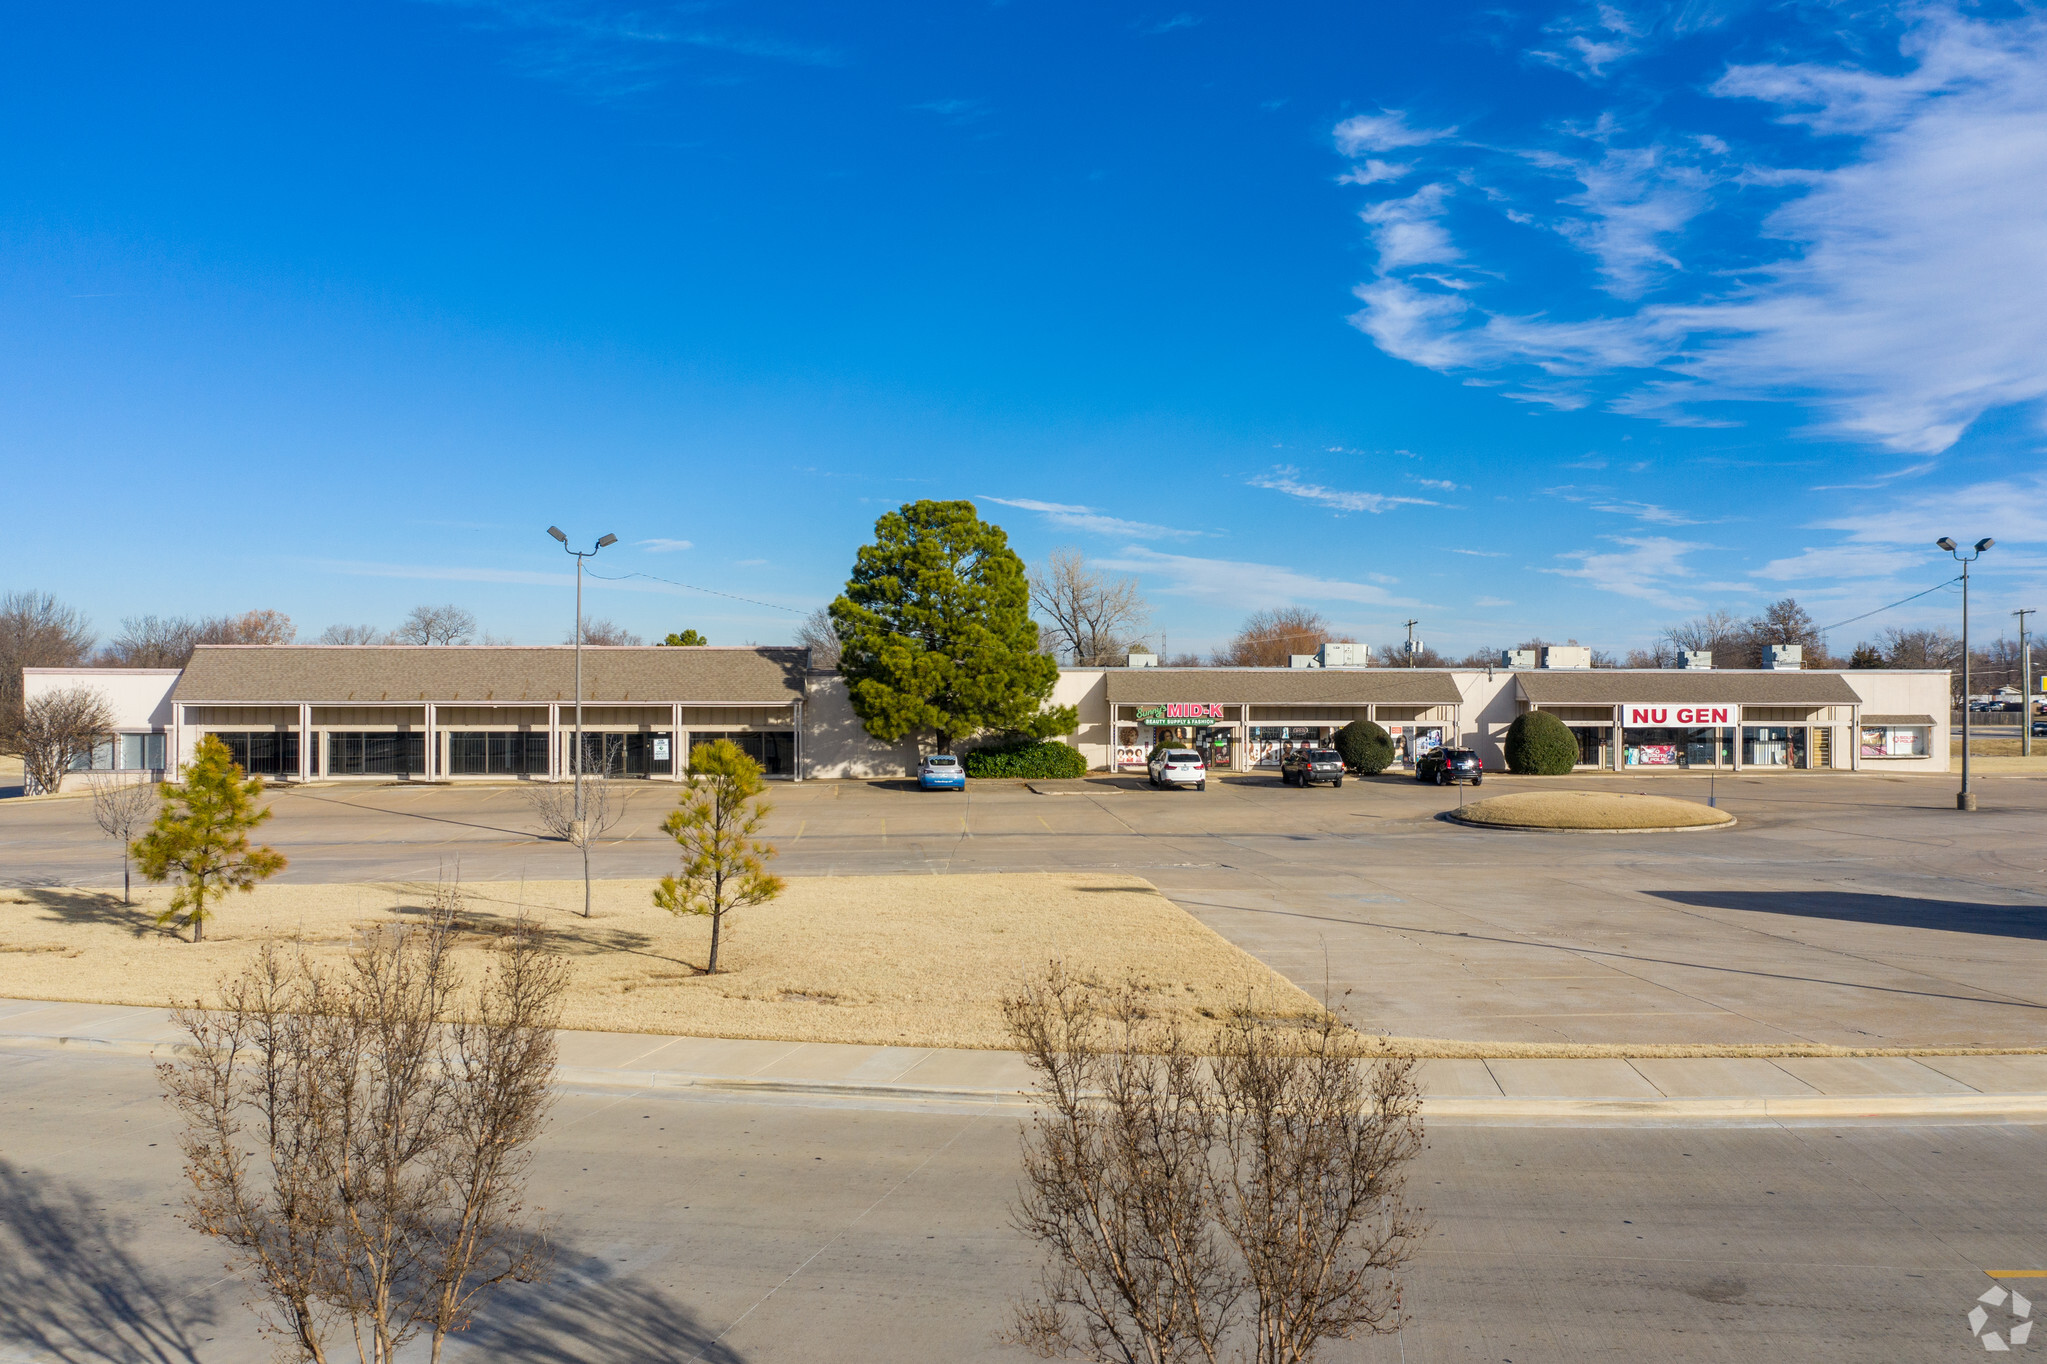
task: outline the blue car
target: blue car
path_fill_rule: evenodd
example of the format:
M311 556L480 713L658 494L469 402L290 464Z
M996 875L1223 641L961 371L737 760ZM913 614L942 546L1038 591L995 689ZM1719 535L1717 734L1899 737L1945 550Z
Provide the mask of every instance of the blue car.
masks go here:
M947 754L935 754L921 759L918 774L919 787L924 790L939 790L950 789L964 791L966 787L966 779L963 766L957 757Z

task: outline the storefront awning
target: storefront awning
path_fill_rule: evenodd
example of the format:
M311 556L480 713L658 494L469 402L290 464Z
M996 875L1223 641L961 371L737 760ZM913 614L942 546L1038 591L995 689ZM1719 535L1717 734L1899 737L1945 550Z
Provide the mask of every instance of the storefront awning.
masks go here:
M1862 723L1868 725L1891 725L1895 726L1914 725L1923 725L1930 726L1937 723L1930 715L1920 714L1865 714L1860 717Z

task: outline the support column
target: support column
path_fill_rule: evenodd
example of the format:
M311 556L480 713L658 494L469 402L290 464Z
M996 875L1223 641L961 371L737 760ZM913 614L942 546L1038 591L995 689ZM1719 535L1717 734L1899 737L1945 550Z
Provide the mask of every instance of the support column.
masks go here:
M301 703L299 710L300 749L298 778L302 783L308 781L316 768L316 759L313 749L314 742L310 719L311 704Z
M424 704L423 712L424 726L423 761L422 779L432 781L436 770L437 742L435 723L436 706L430 701Z
M792 726L792 781L799 783L803 780L804 746L803 741L803 703L799 700L791 702Z
M1743 718L1743 708L1737 705L1733 707L1735 720L1732 759L1732 770L1738 772L1742 770Z
M1612 739L1610 745L1611 761L1610 766L1612 771L1621 772L1625 770L1625 727L1623 723L1623 707L1617 703L1613 710Z
M674 702L671 706L671 781L683 781L687 762L687 753L682 726L682 705Z
M561 780L560 774L562 766L560 747L559 703L550 703L548 719L548 778L551 782Z

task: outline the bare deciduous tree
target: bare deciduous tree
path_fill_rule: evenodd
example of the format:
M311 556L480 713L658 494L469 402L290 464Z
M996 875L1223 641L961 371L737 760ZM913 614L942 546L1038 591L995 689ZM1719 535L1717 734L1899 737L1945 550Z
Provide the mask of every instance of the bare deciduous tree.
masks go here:
M269 645L290 643L297 635L289 616L274 610L263 609L202 619L148 615L124 618L121 631L96 660L102 666L134 668L181 668L187 664L194 648L200 645L262 644Z
M585 619L582 624L584 644L594 646L639 646L644 644L643 638L608 619ZM562 640L564 644L574 645L576 641L573 630Z
M1036 1295L1018 1304L1009 1338L1041 1355L1140 1364L1237 1359L1266 1364L1306 1364L1326 1339L1395 1330L1400 1320L1399 1272L1426 1227L1405 1199L1405 1169L1423 1144L1418 1091L1409 1060L1364 1061L1353 1036L1332 1014L1305 1031L1273 1027L1243 1008L1221 1029L1213 1059L1195 1055L1173 1023L1155 1020L1135 982L1107 995L1054 966L1004 1005L1012 1034L1034 1071L1039 1109L1024 1137L1024 1181L1015 1224L1048 1252Z
M13 734L21 719L23 702L23 667L74 667L83 664L91 650L94 637L88 620L75 609L64 605L48 592L18 591L0 595L0 751L17 752Z
M1052 638L1055 651L1077 666L1104 666L1126 654L1151 615L1135 577L1115 578L1089 566L1078 548L1053 549L1043 566L1032 569L1029 575L1031 602L1043 619L1040 628Z
M1291 606L1256 612L1248 618L1229 644L1215 652L1215 666L1254 667L1286 667L1292 655L1314 653L1323 642L1353 642L1350 636L1331 632L1327 620L1318 612L1308 608Z
M539 783L527 788L528 805L545 836L568 842L581 851L585 889L584 918L591 915L590 846L621 820L625 812L625 793L609 778L622 759L622 753L613 741L617 736L601 736L603 751L594 776L586 767L582 785L582 815L577 816L575 788L572 782Z
M1664 639L1673 652L1711 652L1714 668L1747 666L1750 658L1751 643L1746 625L1730 611L1720 609L1667 628L1664 633Z
M111 740L115 720L106 699L98 690L87 687L71 687L44 693L25 704L19 720L11 728L8 745L22 756L27 788L32 792L54 792L75 761L89 756L96 745Z
M109 777L94 777L91 782L95 821L105 834L121 844L123 855L123 904L131 903L130 871L132 845L142 830L154 820L160 799L158 786L146 781L119 781Z
M547 1111L565 963L543 951L535 930L522 921L508 933L467 1017L451 1018L460 983L451 950L460 915L460 892L445 886L425 924L361 934L344 969L325 970L270 943L240 978L223 983L222 1010L181 1009L176 1017L192 1041L182 1058L158 1067L167 1097L180 1113L191 1225L231 1247L231 1265L262 1290L256 1310L291 1357L326 1362L329 1336L346 1329L364 1363L388 1364L408 1341L425 1335L437 1361L447 1336L468 1326L497 1284L535 1280L550 1268L545 1238L525 1224L522 1200L529 1149Z
M798 629L797 643L810 650L810 666L820 669L837 669L841 647L827 607L819 607L806 617Z
M384 642L387 636L376 627L365 624L351 625L335 624L326 628L315 642L322 645L357 646L377 645Z
M390 642L402 644L429 645L454 645L468 643L477 633L477 620L471 612L453 603L439 606L417 606L410 611L404 622L391 633Z

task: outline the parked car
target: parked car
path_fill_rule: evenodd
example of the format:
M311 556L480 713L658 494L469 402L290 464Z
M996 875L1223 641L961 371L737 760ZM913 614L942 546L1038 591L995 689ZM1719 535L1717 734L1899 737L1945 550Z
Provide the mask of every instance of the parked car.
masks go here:
M1483 763L1475 752L1468 749L1436 748L1422 755L1415 764L1415 778L1419 781L1445 785L1467 780L1474 785L1483 783Z
M924 757L919 763L918 778L920 790L966 790L966 778L963 765L956 756L947 754L935 754Z
M1305 788L1318 782L1327 782L1336 788L1342 785L1344 770L1341 755L1334 749L1304 747L1291 750L1282 757L1281 770L1283 783Z
M2034 721L2031 726L2031 733L2033 737L2047 737L2047 721Z
M1191 786L1198 791L1205 791L1206 781L1205 761L1199 753L1190 749L1162 749L1154 754L1148 762L1149 780L1154 787Z

